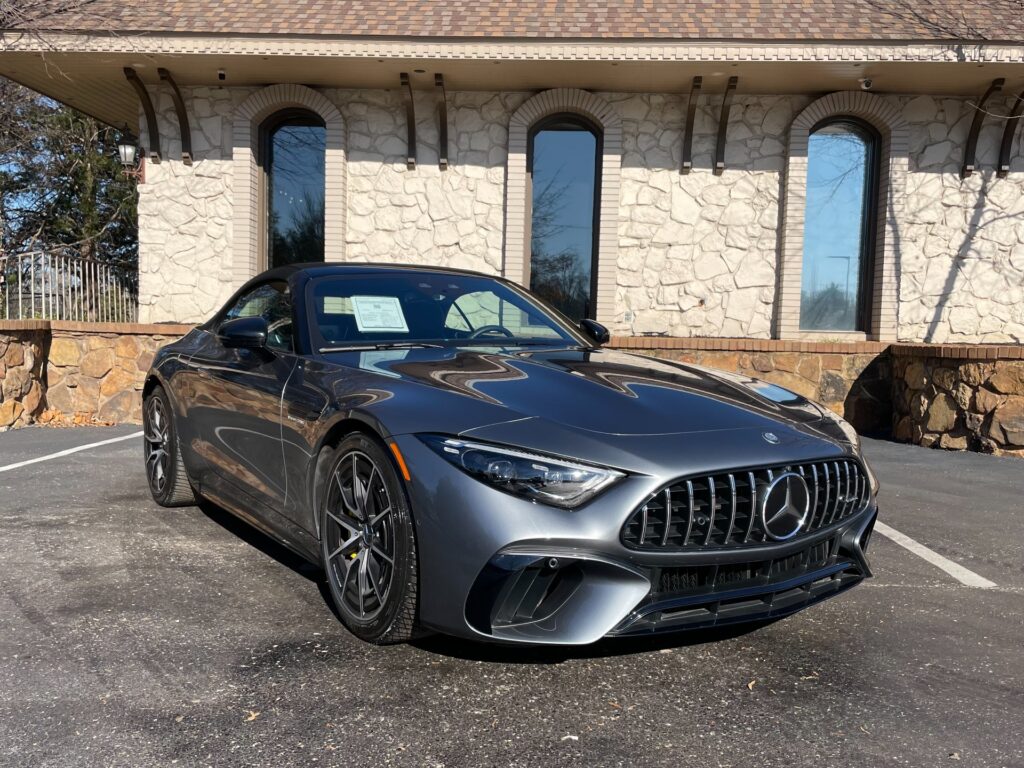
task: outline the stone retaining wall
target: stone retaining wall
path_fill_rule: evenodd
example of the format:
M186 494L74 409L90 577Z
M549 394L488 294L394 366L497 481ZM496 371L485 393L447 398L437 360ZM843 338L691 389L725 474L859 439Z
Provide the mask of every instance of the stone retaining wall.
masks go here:
M847 343L829 343L739 339L674 339L654 337L614 339L613 346L668 359L695 363L769 381L823 404L852 423L861 434L888 434L891 422L889 345L875 342Z
M847 419L861 434L880 435L925 446L1024 456L1024 346L887 344L876 342L844 343L715 338L619 337L612 340L611 347L672 360L691 362L766 380L820 402ZM191 330L188 325L93 324L39 321L0 321L0 431L44 419L138 423L141 419L141 390L155 350Z
M40 323L28 322L6 330L0 329L0 430L31 423L42 408L44 390L42 379L50 333Z
M851 422L861 434L885 436L927 447L975 451L1024 457L1024 346L854 343L826 343L739 339L689 339L653 337L614 339L613 346L669 359L693 362L767 380L822 403Z
M892 350L894 438L901 441L942 448L1024 456L1024 362L1021 358L1021 348L1006 348L1000 357L981 354L994 348L948 350L946 355L938 356L933 348L907 345Z
M0 430L30 424L46 416L47 420L88 422L137 423L141 421L141 390L154 353L160 347L187 333L191 326L87 323L36 321L0 321Z

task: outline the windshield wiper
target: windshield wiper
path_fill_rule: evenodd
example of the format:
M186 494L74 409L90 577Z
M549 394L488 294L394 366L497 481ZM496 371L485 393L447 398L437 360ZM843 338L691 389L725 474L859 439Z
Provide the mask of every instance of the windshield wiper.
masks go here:
M575 347L580 345L571 340L561 339L544 340L538 339L520 339L505 337L490 337L492 338L462 339L453 341L452 346L503 346L507 347L516 346L570 346Z
M345 345L322 347L318 350L320 354L335 352L360 351L370 351L404 349L431 348L445 348L441 344L422 342L380 342L374 343Z

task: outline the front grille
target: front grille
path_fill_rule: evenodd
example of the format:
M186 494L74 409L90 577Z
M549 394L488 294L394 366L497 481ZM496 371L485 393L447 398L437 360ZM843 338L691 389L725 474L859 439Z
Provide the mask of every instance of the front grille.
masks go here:
M690 477L677 481L654 494L630 516L622 529L621 538L626 547L641 550L658 551L754 545L770 541L760 515L759 501L764 491L778 474L789 471L800 474L806 482L810 497L810 512L800 534L804 535L851 517L866 508L870 500L868 479L858 462L851 459L835 459Z

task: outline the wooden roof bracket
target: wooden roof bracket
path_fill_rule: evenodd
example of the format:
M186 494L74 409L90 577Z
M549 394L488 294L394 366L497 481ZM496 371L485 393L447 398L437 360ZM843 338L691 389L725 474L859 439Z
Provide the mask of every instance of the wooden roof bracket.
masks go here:
M1024 89L1018 95L1007 119L1001 143L997 168L997 175L1000 179L1008 176L1010 169L1010 156L1012 143L1015 131L1024 113Z
M434 79L437 98L437 111L439 131L438 136L439 166L441 171L447 170L449 166L448 147L448 122L446 93L443 73L435 73Z
M157 72L162 82L166 83L171 89L171 94L179 125L179 131L182 153L182 162L186 165L192 165L193 160L190 128L186 108L180 91L168 69L158 68Z
M160 143L158 126L154 108L146 87L132 67L125 67L123 71L126 78L137 94L143 109L147 125L147 133L149 142L148 155L154 163L160 163Z
M408 73L400 73L400 84L402 88L406 110L407 132L407 169L412 170L416 168L416 123L414 102L410 79Z
M692 152L693 132L697 103L702 86L702 76L693 76L686 115L686 120L683 133L681 174L688 174L692 169Z
M725 155L727 128L732 99L738 83L738 76L731 76L728 81L723 99L717 137L715 160L713 174L720 175L725 171Z
M961 179L966 178L972 175L975 169L976 148L980 131L986 114L985 109L986 103L992 94L1001 90L1006 78L996 78L991 83L975 107L975 113L970 128L965 147L963 164L961 170Z

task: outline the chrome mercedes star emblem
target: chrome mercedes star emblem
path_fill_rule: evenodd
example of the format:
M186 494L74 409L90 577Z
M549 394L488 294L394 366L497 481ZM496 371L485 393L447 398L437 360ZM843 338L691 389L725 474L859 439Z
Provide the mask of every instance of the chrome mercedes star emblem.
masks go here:
M761 434L765 441L771 444L779 444L780 440L776 434L772 432L765 432Z
M784 472L772 480L762 491L760 509L763 526L768 537L774 540L787 540L796 535L804 526L810 513L810 496L806 482L802 476L793 472Z

